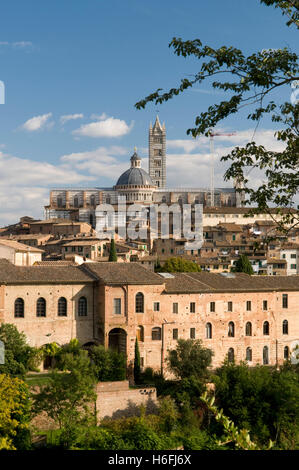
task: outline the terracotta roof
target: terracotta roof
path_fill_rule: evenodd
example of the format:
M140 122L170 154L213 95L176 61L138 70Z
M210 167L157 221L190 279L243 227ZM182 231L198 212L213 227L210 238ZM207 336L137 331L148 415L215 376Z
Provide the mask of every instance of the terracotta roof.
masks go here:
M139 263L132 263L103 262L99 263L86 263L81 266L82 268L91 273L98 279L106 284L115 285L126 284L138 284L142 285L149 284L163 284L163 279L157 274L144 267Z
M282 291L299 290L299 276L252 276L242 273L235 273L219 274L203 272L197 273L174 273L172 279L165 279L166 286L165 290L167 293L210 292L243 292L274 291L272 290Z
M30 252L43 253L44 251L40 249L20 243L14 240L0 238L0 245L3 245L11 248L17 251L26 252Z
M62 283L75 284L92 282L93 278L78 267L74 266L60 266L56 265L46 266L45 265L41 266L36 265L27 267L16 266L4 259L0 259L0 282L7 284L51 284Z

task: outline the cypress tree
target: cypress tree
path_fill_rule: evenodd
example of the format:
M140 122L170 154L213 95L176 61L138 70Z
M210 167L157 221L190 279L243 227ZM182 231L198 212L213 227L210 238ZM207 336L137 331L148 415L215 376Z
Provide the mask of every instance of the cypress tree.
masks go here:
M135 348L134 367L134 378L135 384L138 384L140 381L140 376L141 372L140 365L140 353L139 351L138 340L136 336L135 344Z
M111 240L110 247L109 262L117 262L117 255L116 251L115 242L113 238Z
M254 272L251 264L247 256L245 255L240 255L238 260L237 261L234 269L232 270L235 272L242 272L250 275L254 274Z

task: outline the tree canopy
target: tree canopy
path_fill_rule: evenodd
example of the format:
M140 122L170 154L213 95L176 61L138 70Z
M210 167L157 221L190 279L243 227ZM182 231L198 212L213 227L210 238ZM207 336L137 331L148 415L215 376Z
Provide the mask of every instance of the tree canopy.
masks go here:
M200 266L196 263L192 261L181 258L172 257L168 259L167 259L163 266L159 269L156 271L161 272L170 272L168 273L175 272L200 272L201 270Z
M217 90L221 90L227 94L227 99L210 106L207 111L201 112L195 119L195 126L186 131L195 138L202 135L209 136L214 128L226 118L238 112L245 107L249 110L246 118L255 122L255 130L251 140L243 147L236 147L227 155L222 157L221 161L229 161L230 165L225 174L223 179L237 181L239 190L244 190L245 198L244 203L251 206L249 214L268 212L277 223L280 230L286 232L299 223L298 207L294 200L299 188L298 156L299 152L299 103L297 98L287 102L277 96L276 90L292 86L298 87L299 77L298 55L286 47L279 49L264 49L247 56L238 48L231 46L223 46L217 49L208 45L204 45L200 39L184 40L174 37L169 45L177 56L196 58L199 62L199 69L192 78L182 78L180 85L165 92L160 88L135 104L136 109L142 109L149 103L161 104L206 80L212 80L212 87ZM267 116L281 128L274 135L284 149L280 151L267 150L263 145L257 145L254 140L256 130L262 119ZM261 0L261 3L278 8L288 17L287 25L299 28L299 0ZM263 173L263 181L255 186L251 183L248 175L254 167ZM275 101L271 98L275 95Z
M254 272L251 264L247 256L242 254L243 255L240 255L235 265L236 266L231 269L232 272L242 272L250 275L254 274Z

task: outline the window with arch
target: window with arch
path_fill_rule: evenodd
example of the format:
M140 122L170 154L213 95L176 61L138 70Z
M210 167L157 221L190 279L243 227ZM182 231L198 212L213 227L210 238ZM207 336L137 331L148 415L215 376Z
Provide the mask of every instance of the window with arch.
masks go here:
M79 207L79 199L76 195L73 200L74 207Z
M166 196L163 196L162 199L162 203L166 203Z
M234 350L233 348L229 348L228 353L228 362L234 362Z
M144 327L141 325L140 324L137 328L137 334L136 334L138 341L143 342L144 342Z
M110 204L111 203L111 199L110 196L106 196L106 204Z
M230 337L234 337L235 335L235 331L234 322L230 321L232 322L229 322L228 327L228 336Z
M152 340L161 340L161 328L159 327L156 327L152 328Z
M267 321L266 320L263 324L263 335L269 335L269 322Z
M95 201L95 197L96 196L92 195L90 197L90 203L93 207L95 205L96 199Z
M63 202L62 197L58 197L57 200L57 205L59 208L63 206Z
M83 296L79 298L78 305L78 316L87 316L87 301L86 297Z
M143 293L139 292L136 294L135 301L135 312L138 313L144 313L144 297Z
M46 317L46 301L44 298L40 297L37 301L36 306L36 316L39 317Z
M65 297L60 297L58 301L58 316L67 316L67 301Z
M282 324L282 330L283 334L287 334L286 335L288 334L288 320L284 320Z
M207 339L211 339L212 337L212 325L211 323L207 323L206 326L206 337Z
M252 349L249 347L247 347L246 350L246 361L252 361Z
M22 298L18 298L15 300L14 307L14 317L17 318L24 318L24 301Z
M248 336L252 336L252 326L251 322L247 322L245 328L245 335Z
M286 346L284 348L284 359L287 360L289 359L289 348L290 347Z
M263 351L263 364L265 365L269 364L269 350L268 346L264 346Z

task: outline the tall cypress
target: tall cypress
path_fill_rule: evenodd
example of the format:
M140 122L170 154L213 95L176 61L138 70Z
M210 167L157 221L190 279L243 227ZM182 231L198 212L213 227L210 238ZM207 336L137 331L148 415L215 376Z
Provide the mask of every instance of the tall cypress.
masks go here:
M135 348L134 367L134 378L135 384L141 383L140 382L140 376L141 372L140 363L140 355L138 341L137 337L136 336L135 344Z
M115 242L113 238L111 240L110 247L109 262L117 262L117 255L116 251Z

